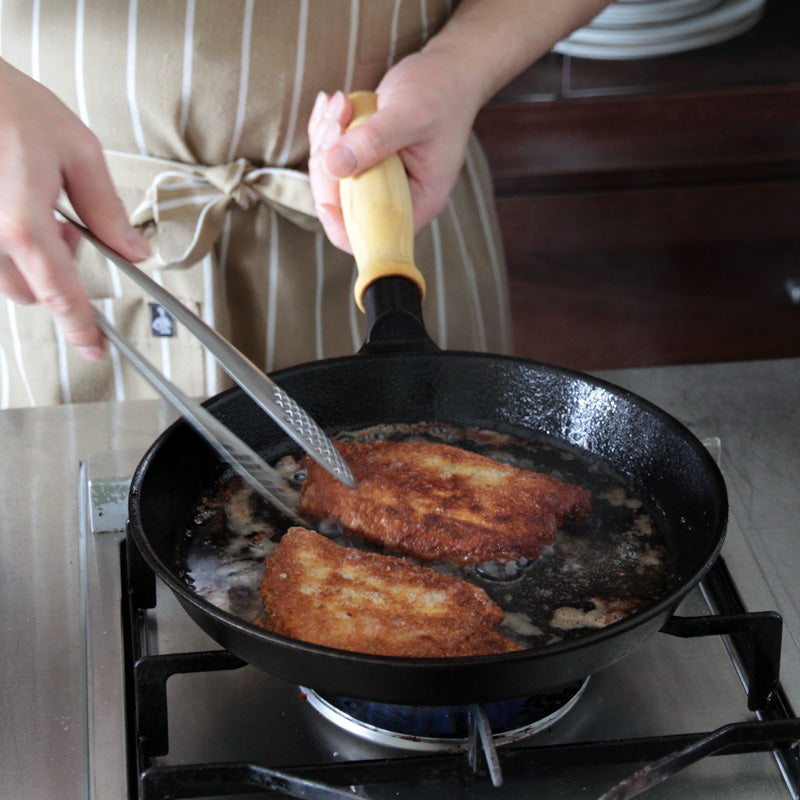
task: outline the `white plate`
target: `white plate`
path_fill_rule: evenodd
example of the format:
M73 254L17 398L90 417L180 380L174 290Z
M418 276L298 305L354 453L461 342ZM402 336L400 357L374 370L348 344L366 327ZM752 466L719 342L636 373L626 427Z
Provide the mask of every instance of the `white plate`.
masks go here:
M750 15L727 25L687 37L665 41L653 44L585 44L568 41L559 42L552 50L561 54L584 58L612 60L627 60L660 56L683 52L719 43L745 32L758 22L763 12L763 6Z
M590 27L611 27L638 26L684 19L704 13L720 5L725 0L658 0L654 2L622 3L618 2L608 6L590 22Z
M658 23L642 27L610 29L594 29L591 24L576 31L567 38L568 42L578 44L601 44L627 46L638 45L648 45L705 34L737 23L763 8L766 0L728 0L707 13L670 23Z

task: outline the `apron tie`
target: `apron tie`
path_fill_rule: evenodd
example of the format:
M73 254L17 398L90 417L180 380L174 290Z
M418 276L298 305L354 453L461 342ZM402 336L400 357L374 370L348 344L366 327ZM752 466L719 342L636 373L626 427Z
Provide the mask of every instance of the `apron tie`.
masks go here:
M155 225L155 236L151 241L155 258L163 267L187 267L201 260L211 249L221 234L228 209L234 205L246 211L262 201L301 228L317 232L322 230L315 215L309 177L305 173L287 168L267 167L256 168L244 158L222 165L207 166L195 165L108 150L106 156L112 176L119 186L146 186L144 199L131 215L131 223L137 226Z

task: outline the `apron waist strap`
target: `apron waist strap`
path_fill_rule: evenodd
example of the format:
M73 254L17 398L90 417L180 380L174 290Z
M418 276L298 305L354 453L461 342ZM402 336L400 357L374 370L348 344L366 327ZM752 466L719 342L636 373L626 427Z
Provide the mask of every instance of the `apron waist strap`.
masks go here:
M137 226L155 225L156 233L153 243L154 257L164 267L187 267L202 259L211 249L221 233L227 211L233 203L246 210L258 203L265 203L293 223L307 230L320 231L321 227L315 214L309 178L306 173L286 168L272 167L257 168L242 158L228 164L213 166L194 165L146 156L107 150L105 156L115 185L140 189L145 197L131 215L131 222Z

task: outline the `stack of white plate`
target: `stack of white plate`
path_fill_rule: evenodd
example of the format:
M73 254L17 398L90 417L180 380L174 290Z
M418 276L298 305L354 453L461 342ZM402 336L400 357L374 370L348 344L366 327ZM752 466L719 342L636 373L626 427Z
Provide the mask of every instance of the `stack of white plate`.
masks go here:
M690 50L724 41L744 32L757 23L762 14L767 0L618 0L603 11L588 25L578 30L554 47L555 52L580 57L603 59L631 59L652 57Z

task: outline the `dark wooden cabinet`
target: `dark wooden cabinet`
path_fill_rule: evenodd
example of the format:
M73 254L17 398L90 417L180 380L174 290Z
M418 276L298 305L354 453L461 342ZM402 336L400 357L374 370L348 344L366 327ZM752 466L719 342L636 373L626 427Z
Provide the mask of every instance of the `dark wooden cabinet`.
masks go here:
M507 87L481 113L475 125L492 169L509 268L516 354L585 370L623 367L800 356L800 299L792 287L800 285L800 4L793 0L769 0L764 18L750 31L726 43L678 55L634 61L599 61L550 54Z

